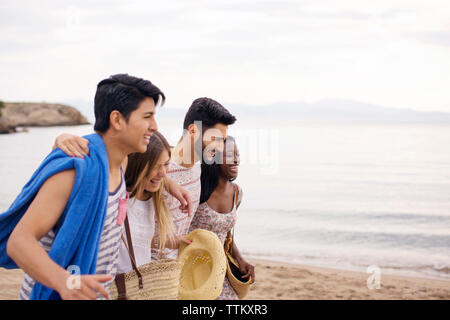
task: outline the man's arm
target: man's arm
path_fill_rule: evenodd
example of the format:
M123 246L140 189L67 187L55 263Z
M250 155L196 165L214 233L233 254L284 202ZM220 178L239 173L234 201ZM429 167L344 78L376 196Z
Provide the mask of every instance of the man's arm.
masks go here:
M52 150L56 148L60 148L63 152L72 157L76 156L77 157L82 158L89 155L90 151L89 150L89 140L85 139L85 138L67 133L64 133L56 137ZM122 168L125 173L127 167L128 161L128 157L126 157L122 163Z
M65 133L58 136L55 141L55 146L54 144L53 149L57 147L61 149L65 153L70 156L75 156L83 158L83 155L89 155L89 148L88 146L89 142L87 139L74 135ZM192 206L190 197L188 192L177 183L166 176L167 188L169 193L177 199L180 203L180 211L187 213L190 217L192 214ZM128 161L127 156L122 163L122 168L125 173Z
M178 183L166 176L165 178L168 192L180 202L180 207L179 207L182 212L187 213L189 217L190 216L192 215L192 205L189 193L186 189L182 188Z
M91 288L96 290L107 296L107 293L98 281L107 281L112 278L109 276L97 276L93 275L81 277L81 285L79 290L70 290L66 284L70 274L50 258L47 253L40 245L38 241L50 231L56 224L65 208L71 194L75 177L75 170L72 169L58 173L48 179L42 186L28 209L11 234L7 244L7 254L15 261L17 265L38 282L57 291L63 299L94 299L98 296Z

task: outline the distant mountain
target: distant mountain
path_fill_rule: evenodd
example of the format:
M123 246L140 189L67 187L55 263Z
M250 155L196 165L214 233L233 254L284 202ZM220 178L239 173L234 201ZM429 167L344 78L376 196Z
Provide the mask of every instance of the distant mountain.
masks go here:
M253 106L242 104L232 104L222 103L228 109L241 121L256 119L271 121L272 120L285 120L298 123L323 123L360 124L439 124L450 125L450 113L440 112L422 112L408 109L390 108L350 100L326 99L314 103L296 102L280 102L267 105ZM158 116L162 119L171 119L182 122L188 107L182 108L171 107L166 105L161 108L158 112ZM66 103L75 107L83 113L87 117L90 122L94 122L93 102L81 100L66 101Z
M338 100L326 99L314 103L296 102L290 102L278 103L262 106L257 106L239 105L235 104L226 106L238 117L246 117L271 119L274 118L284 118L299 122L318 123L335 123L360 124L450 124L450 113L440 112L423 112L407 109L390 108L348 100Z

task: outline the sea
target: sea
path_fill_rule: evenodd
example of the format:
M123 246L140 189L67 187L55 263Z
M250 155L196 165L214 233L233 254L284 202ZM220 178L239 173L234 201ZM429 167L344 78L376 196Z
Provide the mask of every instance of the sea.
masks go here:
M235 228L235 241L244 257L263 259L297 264L365 272L378 268L380 273L427 278L450 279L450 125L390 125L326 124L298 123L293 119L275 119L241 119L228 130L236 140L241 156L239 175L235 182L243 188L243 196ZM28 128L28 132L0 135L0 213L7 209L35 170L50 151L56 137L63 132L81 135L92 133L92 125ZM182 135L182 118L162 117L158 120L159 129L173 146Z

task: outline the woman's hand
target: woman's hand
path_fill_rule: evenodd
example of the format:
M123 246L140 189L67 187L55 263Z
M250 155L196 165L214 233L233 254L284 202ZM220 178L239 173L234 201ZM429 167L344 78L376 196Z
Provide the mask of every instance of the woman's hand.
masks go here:
M166 248L173 249L178 249L181 243L191 244L192 242L191 240L187 239L185 235L179 235L172 239L166 242Z
M255 275L254 266L250 264L244 259L242 257L236 245L236 241L232 241L232 254L233 258L237 261L241 273L244 274L243 278L247 278L251 276L251 280L250 284L255 282ZM230 237L231 235L231 231L229 231L227 236Z
M249 283L254 283L255 281L255 273L254 266L250 264L243 259L242 258L238 260L239 268L242 274L244 274L243 278L247 278L251 276L251 282Z
M63 133L56 138L55 143L52 149L58 148L68 155L72 157L78 157L83 159L83 156L89 156L89 142L87 139L71 134Z

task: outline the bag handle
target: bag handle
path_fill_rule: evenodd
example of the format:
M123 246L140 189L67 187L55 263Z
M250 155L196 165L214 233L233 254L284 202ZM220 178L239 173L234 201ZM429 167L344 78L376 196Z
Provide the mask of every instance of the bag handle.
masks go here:
M143 290L143 282L142 275L137 267L134 252L131 236L130 228L128 218L128 216L126 216L125 221L125 230L127 238L127 242L126 243L122 233L121 237L128 251L130 258L132 266L137 275L139 282L139 288ZM128 241L128 246L127 244Z

